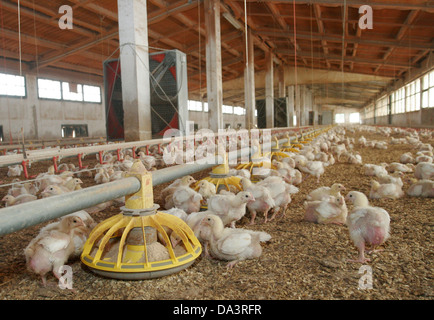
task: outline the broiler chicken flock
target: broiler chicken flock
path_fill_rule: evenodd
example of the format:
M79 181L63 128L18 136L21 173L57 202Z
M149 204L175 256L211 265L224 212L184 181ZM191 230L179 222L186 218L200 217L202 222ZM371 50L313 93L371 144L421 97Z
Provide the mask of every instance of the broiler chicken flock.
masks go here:
M262 224L279 223L292 212L293 200L304 186L307 179L316 182L317 187L310 191L302 203L303 213L302 222L318 224L323 229L325 224L348 229L348 237L359 251L359 256L350 262L367 263L366 247L372 244L373 250L387 242L391 231L391 222L387 209L371 205L368 199L396 199L404 197L434 197L434 167L430 145L422 143L414 135L398 140L391 136L395 132L383 131L386 141L369 141L363 136L357 140L346 137L344 127L336 127L316 137L297 152L286 152L287 156L273 161L271 169L265 169L255 176L247 170L230 169L230 174L241 178L242 190L223 190L217 193L214 185L206 180L197 181L191 176L184 176L172 182L157 195L167 212L186 222L205 247L205 256L229 262L226 267L232 268L240 261L259 258L262 254L264 243L273 240L273 234L248 228L253 225L260 229ZM65 263L79 250L90 229L83 216L75 215L73 219L65 218L42 230L26 251L29 270L41 276L45 286L47 273L52 271L57 278L56 269L59 263ZM33 183L18 181L2 200L8 206L81 189L78 169L71 166L64 166L55 174L52 168L37 177ZM162 166L161 160L166 152L176 152L163 147L159 155L147 155L142 148L134 158L125 151L116 157L114 153L103 153L101 160L97 154L98 163L91 171L95 173L92 178L95 184L101 184L123 178L135 159L141 160L149 172ZM365 194L355 189L346 193L345 181L336 181L330 185L321 184L322 177L329 167L336 163L355 166L360 169L360 174L372 177L370 192ZM364 148L388 149L388 145L398 143L415 144L415 152L407 152L394 162L362 163ZM207 140L195 148L195 153L203 156L212 143ZM83 211L87 214L103 210L115 202L111 201ZM174 234L170 239L173 247L181 245ZM18 167L9 169L14 177L20 176ZM240 145L240 140L230 141L229 145ZM360 153L353 150L355 146L364 147ZM203 205L207 206L206 211L200 211ZM123 199L118 199L118 204L122 204ZM404 175L412 178L403 180Z

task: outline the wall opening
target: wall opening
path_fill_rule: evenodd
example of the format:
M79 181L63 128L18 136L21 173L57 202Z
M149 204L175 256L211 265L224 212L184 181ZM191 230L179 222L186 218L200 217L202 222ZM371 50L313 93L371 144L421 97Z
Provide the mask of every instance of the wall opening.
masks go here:
M62 125L61 128L62 138L71 138L84 137L88 137L88 128L87 124L81 124L79 125Z

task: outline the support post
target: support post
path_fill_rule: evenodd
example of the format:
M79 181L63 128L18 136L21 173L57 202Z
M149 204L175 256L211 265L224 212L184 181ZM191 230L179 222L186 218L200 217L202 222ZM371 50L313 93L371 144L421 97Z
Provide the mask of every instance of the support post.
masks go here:
M152 139L151 114L148 42L147 0L118 0L118 21L119 27L120 59L122 71L121 77L122 81L122 92L124 115L124 131L125 141L139 141Z
M266 128L274 128L274 116L275 118L274 109L274 93L273 60L273 55L268 51L266 54L266 71L265 92L266 114Z
M215 132L223 128L223 121L222 110L223 100L222 77L221 45L220 22L220 0L205 0L205 21L207 38L206 39L206 66L207 88L207 98L209 109L208 117L209 129Z
M245 100L246 116L246 129L250 129L254 128L257 122L255 116L256 105L255 94L255 85L254 62L254 52L253 37L249 28L246 32L247 32L247 46L244 53L246 65L244 73Z

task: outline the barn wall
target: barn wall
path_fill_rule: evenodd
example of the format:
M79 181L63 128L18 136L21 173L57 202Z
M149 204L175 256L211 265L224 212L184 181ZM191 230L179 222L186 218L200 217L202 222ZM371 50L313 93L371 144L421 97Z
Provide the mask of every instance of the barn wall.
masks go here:
M363 119L363 124L370 125L386 125L402 127L412 127L417 128L421 127L434 128L434 108L423 108L418 111L396 114L391 114L391 122L389 125L388 116L376 117L375 122L374 119L375 118Z
M3 127L4 140L9 140L10 133L13 140L18 140L22 138L22 132L23 130L25 139L57 139L61 138L61 125L66 124L87 124L89 137L106 137L105 120L105 111L103 87L101 85L102 103L89 103L43 99L38 99L37 86L37 75L26 75L26 84L27 96L23 98L8 97L4 96L0 97L0 123Z
M208 114L207 112L197 111L189 111L188 115L189 117L189 121L193 121L194 123L198 125L198 129L208 128L209 127L208 122ZM226 124L230 124L231 128L236 129L238 128L238 124L241 124L241 128L245 128L245 115L225 114L223 114L223 126L226 127Z

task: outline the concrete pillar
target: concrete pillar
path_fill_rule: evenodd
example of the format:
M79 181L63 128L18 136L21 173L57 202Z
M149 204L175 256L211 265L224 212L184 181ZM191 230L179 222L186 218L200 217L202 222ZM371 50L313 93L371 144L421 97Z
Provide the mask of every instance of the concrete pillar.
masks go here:
M206 66L207 88L207 98L209 109L208 119L209 129L215 132L223 128L223 119L222 110L223 100L222 77L221 46L220 13L220 0L205 0L204 4L205 12L206 42Z
M295 88L295 107L296 122L297 122L296 126L298 126L298 127L302 125L301 120L301 102L302 104L301 97L301 93L302 89L300 85L296 85Z
M266 74L265 89L265 93L266 119L266 128L274 128L274 116L275 118L274 109L274 75L273 60L273 56L270 52L266 52Z
M279 79L278 88L278 97L281 98L286 97L286 88L284 74L284 68L281 66L278 70L278 81Z
M288 86L287 91L287 120L289 128L294 126L293 122L294 110L295 104L294 98L294 94L295 86Z
M150 92L149 71L148 37L147 20L147 0L118 0L118 17L119 31L120 53L123 104L124 116L124 127L125 141L136 141L152 139Z
M244 73L245 102L246 114L246 129L254 128L257 123L255 116L256 105L255 96L255 83L254 60L254 50L253 37L249 28L247 31L247 52L245 48L245 55L246 67Z

